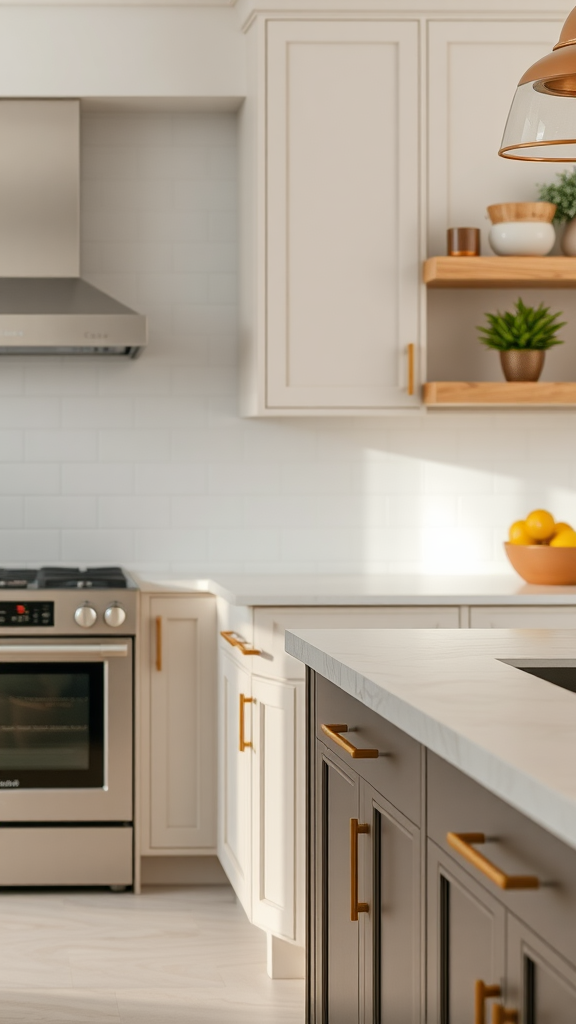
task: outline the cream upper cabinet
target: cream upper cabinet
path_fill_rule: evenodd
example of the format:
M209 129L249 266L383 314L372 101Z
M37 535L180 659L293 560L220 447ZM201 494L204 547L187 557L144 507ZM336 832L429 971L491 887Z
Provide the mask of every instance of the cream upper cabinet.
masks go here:
M418 361L420 333L420 171L419 22L343 16L326 19L256 19L249 33L253 87L240 116L242 220L241 298L242 410L245 415L373 415L388 409L418 408ZM412 387L409 365L413 355Z
M482 229L482 255L492 255L488 240L489 222L486 212L487 205L499 202L533 200L537 198L536 183L554 179L559 165L533 164L500 158L498 151L511 102L518 82L527 68L552 49L558 39L562 21L527 16L521 20L500 20L488 17L476 20L432 21L428 23L428 255L446 255L446 228L452 226L476 226Z
M141 710L142 731L141 760L142 853L146 855L213 853L216 847L216 718L215 655L216 605L213 597L167 596L143 597L142 631Z

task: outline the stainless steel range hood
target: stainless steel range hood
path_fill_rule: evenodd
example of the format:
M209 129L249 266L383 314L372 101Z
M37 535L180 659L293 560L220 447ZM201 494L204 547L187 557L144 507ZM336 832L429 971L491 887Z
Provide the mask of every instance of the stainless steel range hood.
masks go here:
M0 354L96 354L133 357L139 354L147 339L146 318L80 279L80 105L78 100L0 100Z

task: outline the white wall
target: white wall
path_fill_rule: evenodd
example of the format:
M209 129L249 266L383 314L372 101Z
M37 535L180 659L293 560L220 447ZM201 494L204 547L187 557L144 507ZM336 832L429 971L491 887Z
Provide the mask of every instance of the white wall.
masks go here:
M4 358L0 363L0 564L122 562L134 567L212 572L225 571L507 571L500 547L508 522L538 505L550 506L561 518L576 519L576 484L573 448L574 415L569 413L439 413L418 419L279 421L248 421L237 418L235 273L236 269L236 136L234 115L203 114L86 116L83 128L83 267L87 278L150 316L150 350L137 362Z

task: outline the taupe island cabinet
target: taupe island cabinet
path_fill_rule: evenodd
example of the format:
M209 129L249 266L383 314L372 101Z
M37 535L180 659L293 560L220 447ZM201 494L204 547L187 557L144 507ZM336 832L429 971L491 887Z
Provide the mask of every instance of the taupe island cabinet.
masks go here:
M286 633L286 650L307 666L308 833L307 840L307 1021L311 1024L514 1024L574 1024L576 1020L576 631L293 630Z

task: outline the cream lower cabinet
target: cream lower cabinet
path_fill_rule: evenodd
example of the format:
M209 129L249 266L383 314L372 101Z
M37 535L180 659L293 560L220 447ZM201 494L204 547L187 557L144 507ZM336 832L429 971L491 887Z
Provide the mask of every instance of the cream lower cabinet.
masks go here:
M211 596L142 596L140 721L141 725L140 762L141 855L183 855L216 853L216 714L215 659L216 603Z
M389 409L414 409L419 407L418 358L421 325L419 27L416 21L369 17L356 19L345 11L339 16L257 16L247 32L251 74L248 96L240 112L241 256L240 264L241 412L249 416L324 415L374 415Z
M397 608L256 608L246 634L228 633L232 643L221 637L219 652L219 812L218 855L228 877L251 921L268 933L268 970L272 977L302 977L305 936L305 688L302 665L284 652L284 633L287 628L458 628L459 608L401 607Z

